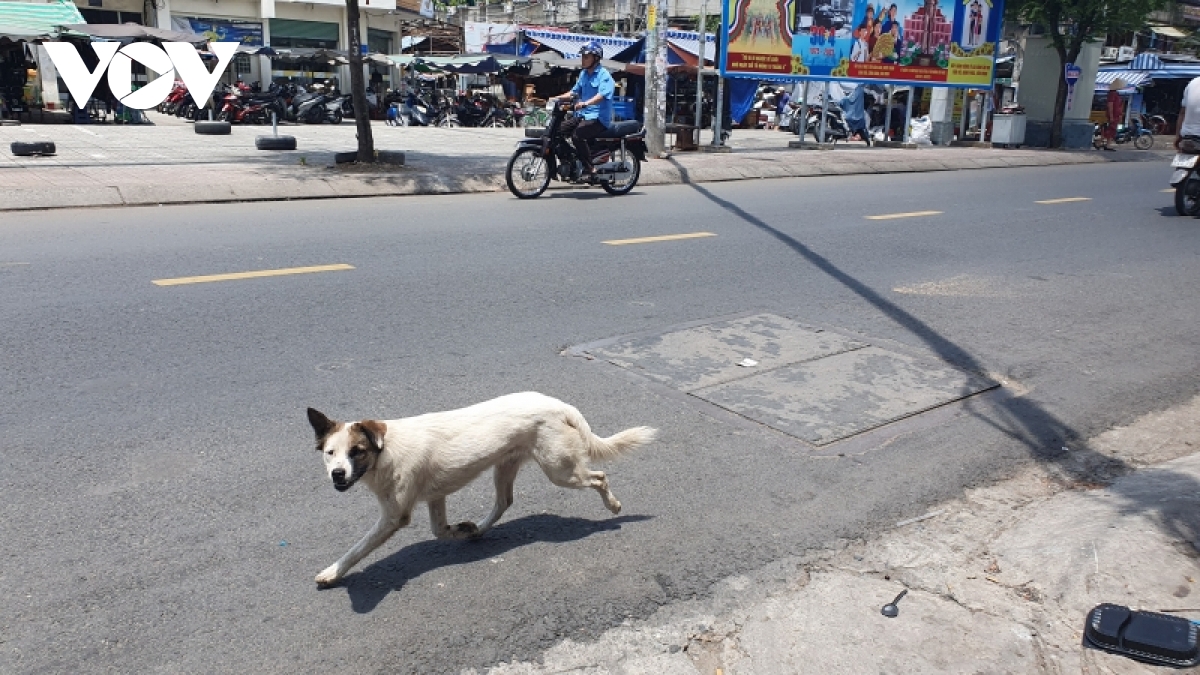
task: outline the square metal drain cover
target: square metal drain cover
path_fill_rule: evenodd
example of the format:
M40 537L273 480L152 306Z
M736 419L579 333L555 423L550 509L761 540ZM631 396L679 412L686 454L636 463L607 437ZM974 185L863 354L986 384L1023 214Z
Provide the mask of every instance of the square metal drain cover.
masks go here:
M588 353L656 381L685 392L746 377L773 368L865 347L867 344L822 331L808 328L790 319L770 314L758 314L742 318L717 322L650 336L624 339L603 347L586 349ZM758 367L749 370L736 364L746 358L758 361Z
M592 355L818 446L825 445L999 386L992 380L954 368L935 358L903 354L802 325L790 319L770 314L758 314L738 319L724 320L649 336L621 339L584 350ZM759 365L747 368L736 364L748 357Z

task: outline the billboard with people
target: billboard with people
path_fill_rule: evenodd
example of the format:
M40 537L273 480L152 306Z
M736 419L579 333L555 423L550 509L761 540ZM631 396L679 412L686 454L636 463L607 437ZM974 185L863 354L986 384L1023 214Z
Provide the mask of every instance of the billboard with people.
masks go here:
M831 80L845 79L888 83L968 87L991 86L1004 0L724 0L721 68L723 76Z

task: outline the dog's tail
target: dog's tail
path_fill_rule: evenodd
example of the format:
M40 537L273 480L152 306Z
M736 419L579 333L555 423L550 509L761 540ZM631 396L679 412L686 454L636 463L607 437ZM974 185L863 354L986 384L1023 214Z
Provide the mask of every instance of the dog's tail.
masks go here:
M656 429L644 426L630 428L606 438L602 438L594 434L582 414L572 407L568 415L568 423L579 431L584 441L589 458L599 461L614 459L640 446L648 444L655 440L657 433Z

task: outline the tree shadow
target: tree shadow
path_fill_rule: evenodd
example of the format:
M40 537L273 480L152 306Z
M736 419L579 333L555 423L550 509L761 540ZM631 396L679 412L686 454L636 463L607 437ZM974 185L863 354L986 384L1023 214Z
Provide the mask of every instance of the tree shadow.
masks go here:
M1053 480L1070 487L1099 487L1132 470L1133 466L1118 458L1107 456L1089 447L1077 431L1028 397L1006 395L987 399L966 398L963 402L965 411L1026 447L1030 457L1049 468ZM684 183L737 219L761 231L793 251L797 256L849 290L915 337L945 363L987 377L987 371L980 359L939 333L928 324L882 295L797 239L748 212L733 202L718 196L700 184L691 182L686 168L669 159L677 167ZM1196 541L1197 523L1167 512L1161 500L1139 493L1128 495L1133 509L1153 512L1168 533L1190 542ZM1186 494L1200 493L1200 487L1192 477L1180 474ZM963 391L965 397L974 392Z
M561 544L581 540L596 534L620 530L624 524L644 522L654 517L633 515L597 520L542 514L520 518L497 525L480 539L467 541L430 539L410 545L346 577L337 585L329 588L344 587L356 613L368 613L374 610L390 592L401 590L408 581L440 568L474 563L498 556L526 545L537 543Z

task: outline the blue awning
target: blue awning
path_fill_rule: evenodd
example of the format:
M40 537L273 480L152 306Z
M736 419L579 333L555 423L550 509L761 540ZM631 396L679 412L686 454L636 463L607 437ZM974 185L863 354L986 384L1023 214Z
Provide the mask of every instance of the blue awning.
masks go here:
M599 42L603 50L603 58L610 59L635 43L634 39L550 31L527 30L523 32L526 38L533 40L567 57L577 56L581 48L586 44L593 41Z
M1120 91L1131 93L1137 88L1147 83L1152 78L1148 72L1141 71L1119 70L1106 71L1098 72L1096 77L1095 86L1095 91L1103 91L1108 90L1112 82L1119 78L1125 80L1127 86Z

